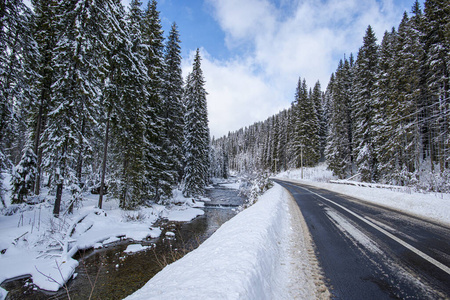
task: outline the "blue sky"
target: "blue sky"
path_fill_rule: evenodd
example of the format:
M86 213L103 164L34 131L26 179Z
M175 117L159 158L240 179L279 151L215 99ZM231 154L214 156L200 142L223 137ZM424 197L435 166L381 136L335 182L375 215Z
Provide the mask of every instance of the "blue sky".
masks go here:
M202 67L205 77L208 96L208 106L211 134L218 137L265 119L285 108L289 107L294 98L296 85L299 77L305 78L311 88L318 79L324 91L331 73L335 71L340 59L352 53L356 54L362 43L363 36L368 25L372 26L380 42L384 32L398 26L404 11L409 12L415 0L205 0L158 0L158 8L164 29L167 34L173 21L178 24L182 42L183 68L185 75L190 70L194 51L200 47L202 56Z

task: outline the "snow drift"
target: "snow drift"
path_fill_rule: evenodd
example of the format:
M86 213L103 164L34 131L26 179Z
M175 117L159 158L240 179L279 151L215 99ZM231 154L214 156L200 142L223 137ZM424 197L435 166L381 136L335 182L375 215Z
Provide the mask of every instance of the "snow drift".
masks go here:
M289 299L289 292L287 287L290 281L288 267L290 263L288 256L291 233L288 196L281 186L277 185L263 195L256 204L236 216L223 225L207 240L194 251L165 268L149 281L146 285L125 299L129 300L146 299ZM314 295L315 291L306 291L304 295ZM307 281L307 277L302 277Z

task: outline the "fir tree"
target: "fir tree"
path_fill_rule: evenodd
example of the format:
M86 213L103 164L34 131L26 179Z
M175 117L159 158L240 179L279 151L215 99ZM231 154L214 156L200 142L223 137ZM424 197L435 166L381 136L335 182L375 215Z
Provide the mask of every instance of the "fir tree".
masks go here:
M29 25L31 22L31 13L21 0L14 0L10 1L2 1L0 5L0 200L5 207L3 180L2 174L7 168L12 154L11 151L13 147L12 143L15 138L17 128L15 125L23 121L16 118L22 114L17 114L14 110L14 106L25 102L27 86L24 81L25 76L24 53L28 47L30 30Z
M205 84L201 67L201 60L199 50L197 49L193 65L193 69L186 81L186 85L184 94L184 98L186 109L184 131L185 139L184 143L185 155L185 166L183 182L184 184L183 195L190 197L197 197L203 195L205 187L208 181L209 157L209 133L207 109L206 95L207 95L204 85Z
M165 85L163 91L163 101L165 125L165 134L167 137L170 168L177 172L177 182L180 182L183 174L183 152L182 148L183 140L183 126L184 106L182 101L183 89L183 82L181 64L181 51L179 35L176 23L174 23L169 34L165 50Z
M33 151L31 147L25 147L24 149L22 158L18 165L13 169L11 181L12 186L11 201L12 204L19 204L25 202L28 195L33 192L33 185L36 174L36 156Z
M104 8L105 12L102 22L103 38L103 44L108 48L104 53L107 64L104 72L106 76L103 94L103 107L106 118L104 150L102 172L101 193L99 199L99 208L102 204L102 192L105 180L107 153L110 152L112 160L110 162L112 173L110 184L112 193L119 199L121 208L126 209L134 208L143 201L147 194L147 183L144 172L145 161L144 152L147 146L145 138L147 101L148 93L146 89L147 77L147 70L143 62L143 58L138 49L134 46L138 45L139 33L134 31L137 27L131 22L127 24L124 7L115 1L106 3ZM109 135L113 136L110 150L108 147L110 139Z
M321 86L318 80L315 85L311 94L311 101L314 103L317 116L317 123L314 129L318 137L318 143L314 146L316 151L319 155L319 159L322 159L324 156L325 142L326 144L325 118L323 108L323 94L321 90Z
M63 189L65 182L69 186L73 196L72 203L79 198L78 194L81 184L82 163L86 156L86 149L90 148L87 128L92 127L95 122L93 110L97 107L95 101L97 97L99 85L93 67L93 58L95 38L92 34L95 21L91 19L90 2L85 0L80 0L76 2L66 2L59 6L57 13L59 22L58 26L60 34L54 50L54 82L47 120L48 125L43 134L44 140L43 145L44 167L54 180L57 190L54 213L57 217L59 213L59 206ZM74 207L70 205L70 210Z
M449 113L450 107L450 35L449 31L450 23L450 4L444 0L427 0L425 3L425 15L426 21L425 29L424 46L427 57L426 63L427 65L427 86L429 89L430 104L433 106L432 113L433 122L431 130L431 139L434 146L431 150L431 160L439 163L441 173L448 167L450 154L450 133L449 135L450 121Z
M373 130L374 106L374 88L376 83L376 79L378 58L378 47L375 35L370 25L366 30L366 34L363 41L363 45L359 50L355 66L355 75L353 85L354 96L353 100L354 140L354 155L357 167L363 181L371 182L377 179L377 159L373 143L373 139L375 134Z
M41 175L42 153L43 147L41 146L43 139L43 135L47 122L47 115L49 111L52 94L54 80L54 61L55 55L54 50L56 43L58 33L56 23L56 14L58 3L53 0L33 0L32 2L35 14L33 33L37 46L37 55L34 67L34 71L37 75L34 89L37 97L30 105L30 119L29 123L33 130L33 134L30 136L34 139L33 148L34 152L37 156L37 173L34 187L36 195L40 194Z
M378 155L379 164L378 169L382 180L391 180L396 166L396 151L398 151L398 146L395 142L398 138L392 133L393 129L392 122L395 118L399 118L399 115L396 115L397 101L397 88L398 84L395 77L395 53L398 35L393 27L392 32L385 32L379 51L379 56L377 82L374 92L375 101L374 102L374 117L373 128L377 133L374 137L374 146Z
M165 86L165 77L163 32L156 1L154 0L148 2L148 6L144 16L142 29L143 37L143 44L145 45L144 58L144 63L147 68L147 75L149 79L149 93L146 106L147 108L146 140L149 146L145 148L146 166L146 176L151 188L150 192L153 199L159 201L172 196L172 187L175 182L175 173L170 150L170 140L166 133L164 126L167 119L164 109L163 96Z
M313 101L312 97L308 96L306 81L299 79L294 105L294 130L292 140L293 150L295 154L296 166L298 167L303 164L305 166L313 166L318 162L320 154L318 149L319 141L318 130L319 132L319 122L316 109L316 105ZM299 161L303 158L303 162Z
M351 61L345 59L343 63L342 59L335 74L331 78L327 92L330 98L329 109L330 109L326 155L329 167L335 174L341 178L346 178L352 174L353 164L353 156L352 152L353 138L353 133L352 129L353 125L351 116L352 112L351 98L352 96L352 72Z

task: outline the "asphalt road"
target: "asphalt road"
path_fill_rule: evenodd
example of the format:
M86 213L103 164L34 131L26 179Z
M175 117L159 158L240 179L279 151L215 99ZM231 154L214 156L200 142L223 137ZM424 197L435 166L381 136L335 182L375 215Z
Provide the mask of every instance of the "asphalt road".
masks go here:
M290 192L299 206L312 236L317 257L333 299L450 299L450 228L398 212L366 203L354 198L318 188L285 181L274 180Z

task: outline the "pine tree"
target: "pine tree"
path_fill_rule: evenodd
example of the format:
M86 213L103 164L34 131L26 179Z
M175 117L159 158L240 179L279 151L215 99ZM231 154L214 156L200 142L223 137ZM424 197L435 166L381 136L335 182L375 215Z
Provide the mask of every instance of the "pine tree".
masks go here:
M95 101L99 92L99 84L95 75L93 55L94 51L95 38L92 34L95 20L91 20L90 1L81 0L74 2L66 2L58 7L57 15L59 22L57 26L60 33L54 51L54 84L47 117L48 125L43 134L44 141L43 145L44 167L52 177L57 187L54 215L58 216L62 193L65 183L69 186L73 196L72 203L79 198L79 193L81 186L82 163L86 156L86 149L90 149L87 129L95 125L94 111L97 107ZM70 210L74 207L70 205Z
M352 174L353 164L353 155L352 151L353 141L353 136L352 105L351 101L352 93L352 60L344 59L344 63L341 59L336 74L331 77L327 92L329 96L329 120L327 144L326 151L326 155L329 166L333 173L341 178L346 178Z
M450 107L450 30L450 4L444 0L427 0L425 3L425 12L426 24L425 29L424 46L427 57L427 72L426 77L429 90L430 103L432 106L432 114L433 122L431 130L431 139L434 146L431 148L431 161L439 163L441 173L449 166L450 154L450 133L449 135L450 121L449 113Z
M34 129L32 135L34 152L37 156L37 173L34 187L36 196L40 193L42 156L42 149L43 135L47 122L47 115L49 111L52 94L54 80L54 60L55 54L53 50L56 44L57 37L56 14L58 3L54 0L33 0L32 3L35 14L35 18L33 33L37 46L36 60L34 66L34 71L37 75L34 87L37 98L30 105L29 125Z
M183 82L181 64L181 51L179 35L176 23L174 23L171 28L166 45L165 56L165 84L163 92L163 102L165 125L165 135L167 136L169 149L168 150L170 160L169 163L171 170L177 171L177 177L176 181L180 183L183 173L183 152L182 148L183 140L183 126L184 106L182 101L183 89Z
M318 80L315 85L311 94L311 101L314 103L317 116L317 123L315 128L313 129L316 133L318 137L318 141L316 145L314 145L315 150L318 154L320 160L324 155L324 142L326 139L325 123L324 119L323 102L323 94L321 90L321 86Z
M149 95L147 99L147 109L146 140L148 144L145 155L146 159L146 176L151 188L150 192L153 199L157 201L171 197L172 193L172 187L175 182L176 173L174 169L172 156L170 151L171 143L164 127L167 119L165 111L163 94L166 86L165 79L163 32L156 1L153 0L148 2L148 6L145 12L142 26L143 42L145 46L144 57L144 63L147 68L147 75L149 79Z
M271 142L272 146L271 147L271 155L270 160L271 158L270 164L271 168L270 169L272 172L276 174L280 168L280 162L279 164L280 158L279 159L280 147L280 123L278 115L272 117L272 121L271 136L272 137Z
M19 204L25 202L28 195L32 193L33 185L35 179L36 173L36 163L37 165L36 156L30 146L24 148L23 155L21 160L17 166L13 169L11 181L12 186L11 201L12 204Z
M199 50L197 49L193 65L193 69L186 81L186 85L184 95L184 99L186 108L184 134L185 138L184 146L185 152L185 167L183 180L184 184L183 195L190 197L197 197L204 194L204 190L208 180L209 138L208 116L207 113L206 91L204 87L205 82L203 77L203 73L201 69L201 60Z
M377 159L373 143L374 134L373 130L374 106L374 89L376 82L377 67L378 59L377 55L378 47L375 35L370 25L366 30L366 34L363 40L363 45L359 50L355 66L355 75L353 84L354 94L353 102L354 138L354 155L357 167L363 181L371 182L377 180Z
M104 72L106 76L103 91L103 108L105 112L105 137L102 170L101 191L99 199L99 208L102 204L102 194L105 180L107 153L111 153L110 167L112 171L110 184L112 194L119 199L121 209L131 209L140 204L147 195L147 183L144 171L145 162L144 153L147 146L145 135L147 121L146 116L148 94L146 85L148 81L146 68L142 56L137 48L139 35L136 31L136 25L126 20L126 15L122 3L115 2L105 2L102 24L103 45L108 48L103 52L106 62L106 68ZM111 140L110 150L107 148Z
M0 2L0 200L4 206L6 206L4 198L3 178L2 174L11 160L13 155L14 148L13 144L18 136L17 129L17 125L23 123L23 119L17 118L23 115L15 111L15 107L22 106L27 99L29 87L26 83L26 65L24 61L25 51L31 46L30 33L31 13L21 0L11 0ZM19 140L24 138L21 135Z
M316 105L313 101L312 97L308 96L306 81L299 79L294 105L294 130L292 140L293 150L295 154L296 163L296 167L300 167L303 163L304 166L313 166L318 162L320 154L318 150L319 140L318 132L319 130L319 122L316 109ZM303 158L303 162L299 161Z
M398 150L398 145L396 144L397 136L393 134L394 128L392 122L395 118L399 118L396 110L397 106L397 89L398 83L395 77L395 52L398 38L398 34L393 27L392 32L385 32L379 51L379 56L377 82L374 93L375 100L374 103L374 117L373 128L377 133L374 137L374 146L378 155L380 179L389 182L393 177L397 162L396 153Z
M398 33L385 36L387 41L383 40L382 46L384 57L380 58L380 65L383 60L386 67L380 66L380 83L384 83L384 100L378 107L377 111L381 112L378 123L383 124L377 136L384 140L384 146L379 152L380 172L389 182L406 185L410 183L414 172L419 168L422 143L420 132L418 110L420 103L420 66L421 50L420 37L405 13L398 29Z

